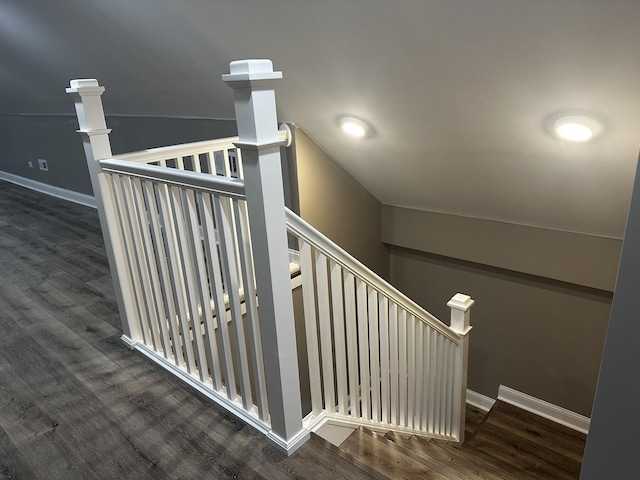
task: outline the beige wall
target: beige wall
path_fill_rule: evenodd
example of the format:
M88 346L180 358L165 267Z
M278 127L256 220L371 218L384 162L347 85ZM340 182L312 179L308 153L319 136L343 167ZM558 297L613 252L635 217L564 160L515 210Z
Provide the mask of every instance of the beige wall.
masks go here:
M467 293L477 301L473 308L469 374L469 388L495 399L498 386L502 384L584 415L590 416L622 240L382 205L345 171L328 157L302 130L296 129L296 148L300 211L302 217L431 312L448 322L449 312L446 303L455 292Z
M389 244L498 267L613 292L622 242L618 239L514 224L384 205L383 210L383 241Z
M611 303L610 293L448 258L396 247L391 247L391 278L394 285L439 318L449 323L449 310L446 304L452 295L459 292L471 295L476 301L471 311L471 324L468 388L496 399L498 386L502 384L584 415L590 415Z
M391 280L394 285L439 318L448 323L449 313L446 303L453 294L460 292L471 295L477 302L472 309L472 330L470 344L469 388L495 399L498 386L502 384L584 415L590 415L611 303L621 245L620 240L395 207L384 205L383 210L383 240L391 245Z
M389 250L381 241L381 203L342 168L337 164L300 129L296 128L295 132L300 211L300 216L359 260L384 278L389 279Z

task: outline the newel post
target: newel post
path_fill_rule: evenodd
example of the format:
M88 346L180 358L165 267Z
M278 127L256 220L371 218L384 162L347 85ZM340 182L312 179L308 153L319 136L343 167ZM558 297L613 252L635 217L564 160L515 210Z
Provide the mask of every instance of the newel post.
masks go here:
M468 365L469 333L471 329L470 320L470 309L474 302L467 294L456 293L447 304L451 310L451 329L457 333L462 337L456 353L454 380L455 389L455 398L453 422L453 432L457 437L457 441L461 444L464 440L465 430L466 398Z
M274 83L282 77L282 72L274 72L271 60L243 60L230 63L230 74L223 75L223 80L233 88L239 140L236 145L242 152L247 204L254 258L259 309L260 326L271 426L269 437L276 445L290 454L308 439L309 433L302 427L302 413L289 263L283 186L281 168L280 147L283 143L278 136Z
M141 338L135 313L135 304L132 295L133 290L124 261L125 256L122 243L114 234L118 231L116 213L110 188L100 168L99 160L112 157L109 139L110 129L107 129L100 95L106 90L94 79L79 79L70 81L70 87L65 91L73 96L79 125L78 133L82 135L84 149L102 231L108 260L124 334L122 339L131 347Z

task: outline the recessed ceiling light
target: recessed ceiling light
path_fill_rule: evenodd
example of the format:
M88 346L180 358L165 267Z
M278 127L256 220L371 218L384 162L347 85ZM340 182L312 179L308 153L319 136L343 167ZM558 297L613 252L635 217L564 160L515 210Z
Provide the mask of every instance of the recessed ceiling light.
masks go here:
M343 131L348 134L352 136L360 138L365 137L370 133L370 129L369 125L365 122L359 119L352 117L342 117L340 120L340 125Z
M566 140L574 142L586 142L590 140L600 132L601 126L597 121L591 118L583 116L568 116L556 120L554 124L554 130L559 137Z

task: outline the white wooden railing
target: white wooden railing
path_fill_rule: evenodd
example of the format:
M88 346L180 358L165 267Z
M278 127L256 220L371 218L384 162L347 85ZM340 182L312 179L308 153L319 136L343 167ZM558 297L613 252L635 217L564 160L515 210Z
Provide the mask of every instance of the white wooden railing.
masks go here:
M230 75L223 77L234 89L240 137L159 148L112 156L100 97L104 90L95 80L74 80L67 92L73 93L123 326L123 340L267 435L271 441L289 455L305 442L312 430L328 421L458 440L463 440L470 297L459 294L451 298L451 326L446 326L284 207L279 159L284 134L277 132L272 82L280 76L267 61L232 62ZM312 404L312 414L302 417L291 277L292 270L301 272L306 345ZM299 265L289 268L287 230L300 244Z
M134 289L136 317L127 320L141 335L139 342L151 354L169 362L226 400L236 403L262 421L268 422L268 413L258 318L252 255L248 238L248 225L243 183L232 179L157 166L136 164L129 161L108 159L99 161L108 186L103 195L112 200L118 219L111 235L127 246L124 250L128 274Z
M473 303L469 296L458 294L450 302L454 317L462 313L462 324L453 319L453 329L441 322L350 255L291 211L287 211L287 228L299 241L304 310L304 320L311 392L312 412L305 424L312 429L328 420L338 423L369 426L374 428L460 440L464 434L464 410L466 391L466 335L470 329L466 313Z

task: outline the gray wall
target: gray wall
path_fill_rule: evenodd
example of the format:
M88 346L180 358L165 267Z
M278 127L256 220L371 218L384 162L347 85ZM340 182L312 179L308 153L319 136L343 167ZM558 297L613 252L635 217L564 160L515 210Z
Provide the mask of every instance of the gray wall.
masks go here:
M640 450L638 431L640 424L640 381L638 374L640 363L640 348L637 343L640 338L640 323L637 316L640 311L640 296L637 289L640 283L640 169L637 169L617 281L611 312L594 405L592 419L582 467L581 480L617 479L622 480L638 478L638 454Z
M383 240L391 245L391 280L393 284L447 324L450 313L446 303L454 293L461 292L470 295L477 301L472 310L472 330L470 343L469 388L495 399L498 386L502 384L584 415L590 415L611 303L620 246L619 240L406 209L384 205L383 210Z
M388 249L381 241L381 203L341 167L336 163L311 139L300 129L296 127L296 150L300 213L303 218L356 258L384 278L389 279L389 256Z
M10 115L0 114L0 144L4 148L0 160L0 170L69 190L92 195L90 181L87 169L80 135L76 131L79 127L74 115ZM107 116L107 126L113 130L110 136L113 153L122 153L148 148L236 135L236 125L234 120L197 119L183 118ZM49 172L38 170L38 158L47 159L49 167ZM27 165L30 160L33 164L32 169Z
M78 128L77 120L72 116L37 115L29 116L0 115L0 143L2 147L2 155L0 155L0 170L34 180L81 193L92 195L92 190L84 156L81 136L75 132ZM38 170L38 158L48 160L49 172ZM27 165L30 160L33 165L32 169Z

